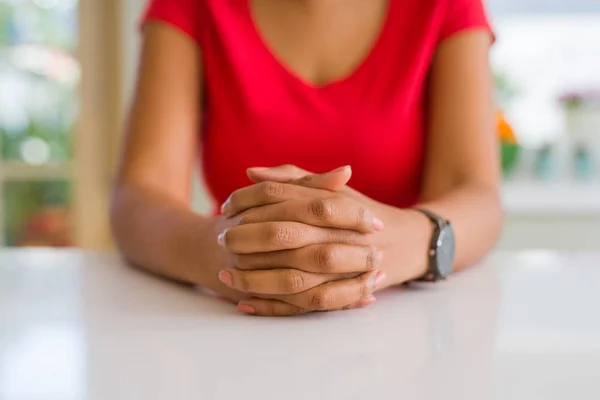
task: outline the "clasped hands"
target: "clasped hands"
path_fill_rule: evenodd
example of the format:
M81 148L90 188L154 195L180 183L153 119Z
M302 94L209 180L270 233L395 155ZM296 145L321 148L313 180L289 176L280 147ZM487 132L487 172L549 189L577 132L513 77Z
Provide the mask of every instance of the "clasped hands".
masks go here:
M380 268L383 257L382 249L378 248L376 239L385 229L382 221L345 186L351 176L351 167L343 167L325 174L313 175L291 166L272 169L251 169L248 176L257 184L235 191L221 208L223 216L238 223L218 235L218 243L232 256L234 267L219 271L219 278L225 285L252 296L238 304L238 310L250 314L269 316L297 315L315 311L329 311L363 307L375 303L374 291L383 286L386 275Z

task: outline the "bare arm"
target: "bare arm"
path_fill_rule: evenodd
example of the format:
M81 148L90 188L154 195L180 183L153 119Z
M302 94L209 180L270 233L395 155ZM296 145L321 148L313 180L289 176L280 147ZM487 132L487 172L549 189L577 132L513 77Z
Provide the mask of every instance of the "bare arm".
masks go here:
M494 130L494 113L492 95L492 78L488 57L491 40L489 33L476 31L461 34L441 44L434 59L430 79L429 131L424 181L422 191L423 206L451 220L455 229L457 244L456 268L462 268L475 262L487 253L497 241L502 225L502 213L500 201L500 167L498 143Z
M221 219L197 215L189 208L191 173L196 157L201 105L202 75L200 48L191 39L166 25L152 24L146 27L137 89L124 146L124 152L114 193L111 214L112 227L117 244L126 258L142 268L176 280L203 285L213 289L224 289L217 278L217 272L211 273L211 267L227 265L227 255L217 246L216 239Z

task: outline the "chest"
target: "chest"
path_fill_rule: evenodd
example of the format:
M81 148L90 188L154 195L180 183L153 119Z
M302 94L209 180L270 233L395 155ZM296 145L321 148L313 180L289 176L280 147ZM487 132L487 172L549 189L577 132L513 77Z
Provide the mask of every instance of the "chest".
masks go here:
M388 21L391 0L334 0L317 2L258 0L249 0L249 11L259 37L277 60L293 74L311 86L321 87L349 76L368 58L380 39L385 26Z

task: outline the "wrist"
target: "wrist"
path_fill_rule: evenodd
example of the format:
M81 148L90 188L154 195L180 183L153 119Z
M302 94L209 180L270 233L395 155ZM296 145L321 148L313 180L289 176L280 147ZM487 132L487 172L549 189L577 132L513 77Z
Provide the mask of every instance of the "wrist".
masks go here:
M226 251L218 245L217 238L219 234L226 228L224 225L225 220L222 216L208 217L204 217L198 216L185 236L184 243L186 249L181 249L183 258L181 261L181 265L185 273L189 274L195 283L212 289L213 284L219 268L225 268L229 266L229 262Z
M194 276L194 282L210 291L235 302L245 299L249 296L231 288L224 284L219 278L219 271L234 267L234 262L232 256L223 247L218 244L218 235L227 229L235 225L236 221L220 216L203 218L196 226L189 238L188 246L190 247L191 254L187 267Z
M412 209L405 210L407 220L410 218L410 222L407 221L407 227L410 227L412 234L412 243L406 246L404 246L407 252L407 276L403 282L420 279L426 275L429 269L429 256L430 244L433 231L433 224L424 214Z
M390 285L397 285L421 278L428 272L428 253L433 229L431 221L418 211L410 209L393 209L395 215L391 218L392 223L386 222L386 230L381 234L385 233L384 258L383 267L389 277L388 281Z

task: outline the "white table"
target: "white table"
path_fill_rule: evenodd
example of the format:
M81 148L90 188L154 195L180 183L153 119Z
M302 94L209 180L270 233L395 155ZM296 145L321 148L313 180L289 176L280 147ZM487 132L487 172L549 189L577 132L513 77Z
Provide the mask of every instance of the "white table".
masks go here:
M0 400L141 399L229 399L342 399L511 400L600 399L600 255L533 252L495 256L480 266L437 285L391 290L379 296L379 302L368 309L275 319L238 315L232 306L188 289L124 267L114 255L50 250L0 251Z

